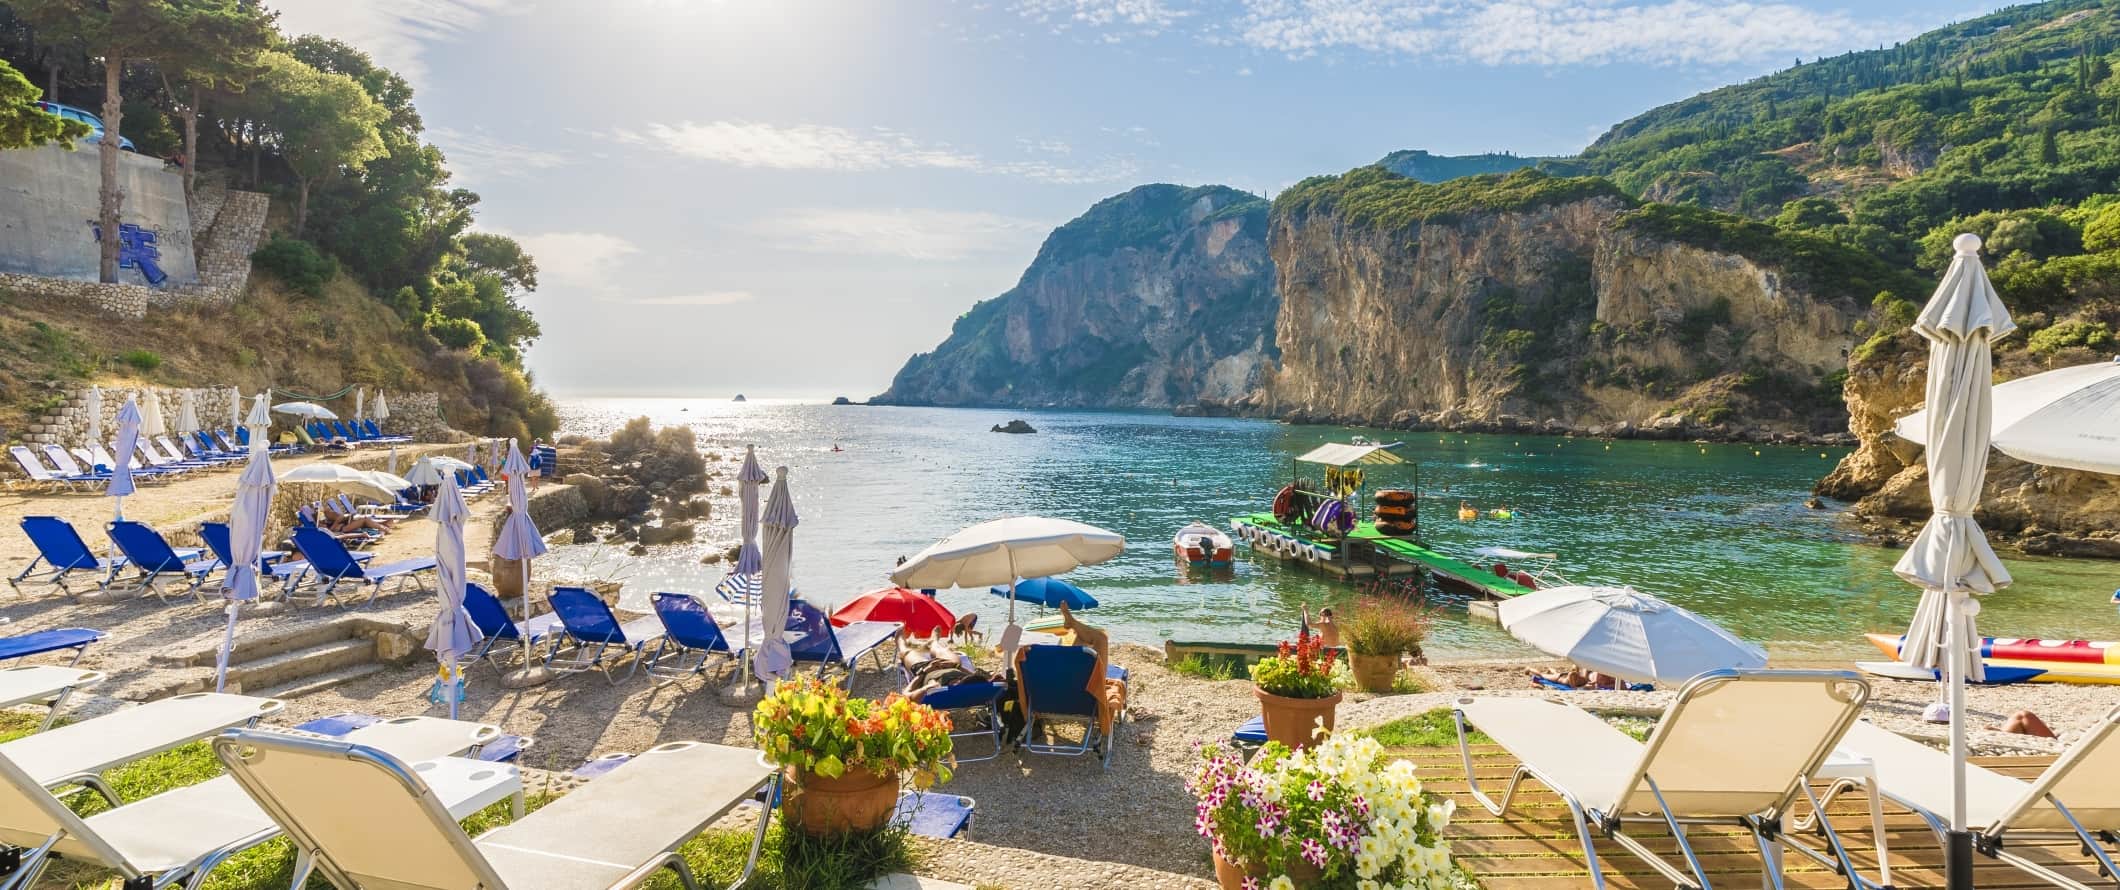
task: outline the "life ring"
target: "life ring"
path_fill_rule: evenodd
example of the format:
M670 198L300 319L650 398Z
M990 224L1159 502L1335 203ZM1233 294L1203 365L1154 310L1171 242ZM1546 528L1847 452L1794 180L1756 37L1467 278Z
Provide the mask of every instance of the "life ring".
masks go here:
M1513 511L1506 509L1497 509L1489 511L1489 518L1497 520L1508 520L1513 519Z
M1272 501L1271 512L1277 518L1287 517L1292 510L1296 489L1292 483L1281 488Z
M1468 522L1476 521L1479 517L1479 513L1476 509L1468 508L1461 508L1458 512L1459 521Z

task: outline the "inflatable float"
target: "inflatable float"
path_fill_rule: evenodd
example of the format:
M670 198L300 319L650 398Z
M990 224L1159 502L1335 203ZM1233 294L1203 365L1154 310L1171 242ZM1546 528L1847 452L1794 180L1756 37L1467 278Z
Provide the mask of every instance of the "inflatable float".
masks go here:
M1987 637L1982 639L1980 654L1988 684L2027 682L2056 682L2086 684L2120 684L2120 642L2073 640L2051 640ZM1857 665L1872 673L1904 679L1938 679L1936 671L1915 668L1895 661L1881 663L1860 661ZM1904 635L1866 634L1867 639L1889 657L1898 658Z

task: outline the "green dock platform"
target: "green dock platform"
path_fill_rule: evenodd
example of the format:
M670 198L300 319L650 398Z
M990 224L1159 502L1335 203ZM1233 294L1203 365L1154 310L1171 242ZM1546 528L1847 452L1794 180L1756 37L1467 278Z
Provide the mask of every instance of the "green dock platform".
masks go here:
M1233 524L1250 526L1294 539L1303 546L1304 551L1292 554L1269 553L1255 546L1253 553L1300 561L1333 575L1349 578L1370 577L1380 571L1387 576L1412 573L1416 566L1425 567L1444 583L1493 599L1506 599L1532 592L1529 588L1458 559L1443 554L1409 540L1379 534L1370 522L1359 523L1347 538L1372 544L1379 555L1387 558L1387 564L1380 566L1338 559L1338 545L1309 529L1289 526L1277 520L1269 513L1257 513L1235 518Z

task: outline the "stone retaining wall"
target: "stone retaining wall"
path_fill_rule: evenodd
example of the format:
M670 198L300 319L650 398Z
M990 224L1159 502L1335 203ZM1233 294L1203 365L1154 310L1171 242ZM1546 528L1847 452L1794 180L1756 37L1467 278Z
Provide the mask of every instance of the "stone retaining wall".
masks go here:
M409 435L421 442L452 442L460 436L437 414L438 395L430 393L391 393L392 418L381 423L390 433ZM83 443L88 425L87 388L73 391L57 410L33 420L20 438L35 444L51 443L71 446ZM146 392L152 388L160 394L166 427L173 429L185 389L168 387L106 387L103 391L102 429L106 440L116 436L116 415L129 396L138 399L144 412ZM204 428L234 431L229 416L230 387L193 388L197 418ZM247 414L254 392L243 392L243 409Z
M199 235L196 248L197 281L165 290L132 283L109 283L0 272L0 287L20 296L85 303L100 312L124 318L143 318L150 307L166 307L198 301L226 304L240 297L247 287L250 270L250 254L256 250L269 208L269 199L261 193L229 191L210 199L202 192L200 201L212 201L212 227Z
M386 396L392 416L384 424L391 433L407 435L421 442L453 442L462 440L462 434L451 426L441 412L439 395L433 392L403 393L391 392Z

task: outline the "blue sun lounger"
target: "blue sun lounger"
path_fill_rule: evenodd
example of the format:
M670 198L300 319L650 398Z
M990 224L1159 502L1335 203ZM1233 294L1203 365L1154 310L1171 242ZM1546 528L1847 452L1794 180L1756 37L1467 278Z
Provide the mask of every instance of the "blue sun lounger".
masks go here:
M828 666L842 667L847 673L844 683L850 688L858 660L863 656L873 654L879 669L886 667L881 647L897 638L904 626L897 622L858 621L836 628L826 615L812 604L798 598L791 600L786 630L802 632L803 636L791 644L790 651L795 663L816 663L821 673Z
M298 527L293 530L292 540L316 577L308 582L309 588L291 585L285 593L290 601L306 593L319 605L328 600L336 602L340 587L368 588L368 596L364 605L372 604L383 591L385 584L395 582L391 592L401 591L409 585L424 590L426 586L420 575L436 571L437 561L431 557L408 559L381 565L365 565L354 557L331 533L315 527Z
M555 670L571 673L600 668L608 681L615 684L619 678L611 672L616 659L630 653L634 657L625 676L629 677L641 667L646 647L660 643L665 634L660 618L646 617L621 625L606 604L592 592L584 588L563 586L552 589L550 601L563 626L564 634L547 653L546 664ZM572 649L572 659L555 665L562 652ZM619 650L609 661L604 657L614 649Z
M185 591L203 604L207 598L198 591L205 579L221 565L221 560L208 556L202 558L204 551L197 548L174 549L158 531L137 521L119 520L107 525L107 534L128 560L128 567L137 572L127 590L151 592L165 604L170 597L162 586L168 578L186 579L191 582Z
M95 555L72 526L64 520L53 516L26 516L19 523L38 550L38 556L19 574L10 578L8 583L19 592L21 583L33 577L71 595L66 579L74 572L83 571L102 574L96 579L97 589L105 589L118 570L126 564L123 556L102 558Z
M483 639L464 658L466 665L483 658L491 662L498 671L502 666L502 657L504 649L519 648L526 640L532 653L561 630L561 622L556 614L549 613L523 621L514 621L501 602L482 586L475 583L467 583L464 606L474 625L483 635Z
M663 638L645 667L648 673L662 683L672 682L702 673L713 662L722 659L732 665L740 664L744 651L742 645L729 640L712 616L696 598L685 594L658 592L651 597L655 613L664 628ZM699 660L687 668L685 659L696 653ZM675 664L667 667L662 664L666 657L676 658Z
M891 824L904 827L911 834L940 839L968 837L976 805L973 799L965 796L933 792L907 791L901 794L891 819Z
M1099 701L1087 690L1098 660L1094 651L1086 647L1039 644L1023 647L1018 654L1018 684L1024 710L1025 726L1017 747L1035 753L1077 756L1097 751L1107 769L1115 746L1102 732L1099 723ZM1035 741L1040 722L1081 722L1084 726L1080 744Z
M84 628L56 628L0 638L0 662L29 656L72 649L75 654L68 665L77 664L88 645L104 638L106 634L101 631Z
M951 716L953 748L957 761L961 763L984 761L998 757L1002 749L1000 703L1009 686L999 680L952 685L930 691L919 699L922 704ZM991 747L991 753L970 757L964 756L958 739L984 738Z

